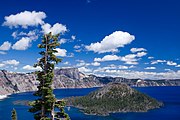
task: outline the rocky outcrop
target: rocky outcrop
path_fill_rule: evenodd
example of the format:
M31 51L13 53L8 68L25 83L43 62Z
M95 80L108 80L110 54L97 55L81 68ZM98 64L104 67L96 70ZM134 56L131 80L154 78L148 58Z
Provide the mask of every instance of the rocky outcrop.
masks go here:
M65 69L58 69L54 71L55 74L53 86L55 88L83 88L96 87L100 87L112 82L124 83L130 86L135 86L139 87L144 86L180 86L180 80L150 80L132 79L128 79L120 77L100 77L93 75L86 75L80 72L79 71L77 68L67 68ZM11 93L24 92L29 91L33 91L37 90L37 87L38 83L36 80L36 75L33 73L19 73L9 72L5 70L0 70L0 95L3 95Z
M79 70L75 68L68 68L64 69L56 69L54 72L55 75L63 75L74 80L78 80L82 78L81 76L85 76L83 73L79 72Z
M73 106L79 108L88 114L99 115L109 115L109 113L122 112L145 112L151 109L160 108L158 107L162 106L162 103L134 89L125 84L119 83L110 83L105 86L101 88L98 90L92 92L85 96L75 97L71 97L66 99L69 106Z

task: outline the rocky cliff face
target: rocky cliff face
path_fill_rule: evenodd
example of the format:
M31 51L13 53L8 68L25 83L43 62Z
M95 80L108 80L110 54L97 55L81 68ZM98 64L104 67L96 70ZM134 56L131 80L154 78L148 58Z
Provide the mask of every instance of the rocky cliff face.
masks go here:
M16 73L8 72L4 70L1 70L0 73L0 95L5 94L20 92L33 91L37 89L36 86L38 83L36 82L36 78L34 74L30 74Z
M103 86L111 82L115 82L124 83L130 86L139 86L137 87L146 86L180 86L180 80L149 80L131 79L127 79L119 77L114 77L116 78L110 77L100 77L93 75L86 75L80 72L79 71L77 68L68 68L66 69L58 69L54 71L55 74L53 86L55 88L81 88L98 87ZM0 70L0 95L2 95L12 93L22 92L31 91L35 91L37 88L38 83L36 80L36 75L33 73L26 73L28 74L22 73L15 73L9 72L5 70Z

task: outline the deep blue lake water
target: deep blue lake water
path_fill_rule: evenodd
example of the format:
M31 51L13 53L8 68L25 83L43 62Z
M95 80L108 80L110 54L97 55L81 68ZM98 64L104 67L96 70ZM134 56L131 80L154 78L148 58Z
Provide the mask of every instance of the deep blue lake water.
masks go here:
M136 89L151 96L164 103L164 107L163 107L159 109L151 110L147 112L141 113L118 113L112 114L109 116L100 116L86 115L81 112L77 109L76 108L72 108L68 111L69 110L66 110L67 112L70 116L72 120L180 120L180 87L143 87L139 88L134 88ZM14 107L16 109L18 117L18 120L33 120L33 115L27 111L29 107L28 106L18 105L13 105L13 101L22 100L33 100L36 98L32 95L33 93L32 92L28 92L26 93L22 93L10 95L9 97L0 101L0 120L11 120L11 111ZM85 89L56 89L54 92L57 98L61 98L73 96L80 96L85 95L94 90L99 89L97 88L87 88Z

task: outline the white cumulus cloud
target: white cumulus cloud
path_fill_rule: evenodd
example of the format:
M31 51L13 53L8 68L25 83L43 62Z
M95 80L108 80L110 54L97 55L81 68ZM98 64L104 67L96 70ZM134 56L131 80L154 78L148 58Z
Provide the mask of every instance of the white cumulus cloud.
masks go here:
M67 61L62 64L66 65L69 65L70 63Z
M75 40L76 38L75 34L74 36L73 34L71 37L72 40Z
M129 54L124 56L120 58L120 60L125 62L125 64L131 64L135 65L139 63L137 62L139 59L147 54L146 52L139 52L136 54Z
M75 60L78 62L75 66L75 67L79 67L92 65L93 64L87 63L83 60Z
M173 71L170 69L163 69L166 71Z
M144 51L148 51L144 48L131 48L130 50L132 53Z
M16 31L11 34L11 35L14 39L17 38L17 31Z
M157 68L155 67L145 67L147 68L143 68L147 70L152 70Z
M153 59L155 58L151 56L149 57L147 58L149 59Z
M39 67L34 67L29 65L25 65L25 67L24 65L22 69L27 70L40 70L42 69L38 66Z
M67 42L67 39L63 38L61 38L59 42L61 44L63 44Z
M5 22L2 24L5 26L7 26L11 28L14 27L16 28L20 26L23 28L27 28L29 26L36 26L44 24L43 18L44 19L46 18L46 14L44 12L28 11L23 11L25 12L21 12L14 15L13 14L9 16L5 16Z
M180 64L179 64L174 67L180 67Z
M167 65L172 66L176 66L178 64L172 61L167 61Z
M66 57L67 55L67 50L58 48L54 49L57 50L57 53L53 53L57 56Z
M95 66L99 66L102 65L98 62L94 62L92 63L91 64L91 65Z
M0 68L4 67L5 65L6 64L0 63Z
M12 59L13 60L7 60L2 62L3 64L8 65L12 65L16 66L19 65L20 62L16 60Z
M13 34L12 34L14 38L14 39L18 39L19 37L19 39L16 43L12 45L12 49L19 50L24 50L28 49L31 45L32 41L34 41L38 39L38 30L34 30L27 32L28 33L21 31L22 32L15 31L17 32L13 32Z
M154 60L150 62L152 63L151 64L165 63L167 61L165 60Z
M53 35L66 32L67 30L66 26L59 23L57 23L52 26L49 24L47 23L41 26L42 30L42 32L46 34L50 32L52 32Z
M117 67L120 69L128 69L130 67L121 65Z
M9 50L11 47L11 43L7 41L6 41L0 46L0 50Z
M12 49L19 50L24 50L28 49L31 45L31 41L33 41L28 37L22 37L20 40L15 43L12 47Z
M139 63L137 62L139 59L147 54L146 52L139 52L136 54L129 54L124 56L110 55L106 55L102 58L94 58L94 61L98 62L111 61L117 61L117 60L125 62L125 64L134 64L134 65Z
M82 47L80 45L76 45L75 44L74 49L78 49Z
M136 57L138 56L135 54L128 54L128 55L121 57L121 59L120 60L125 62L125 64L134 64L135 65L139 63L137 62L138 60Z
M148 54L145 52L139 52L135 55L138 57L142 57Z
M85 67L82 67L78 68L79 71L85 73L91 73L93 71L90 69Z
M93 52L97 53L95 52L100 53L113 52L117 52L119 47L124 47L126 45L131 43L135 38L135 36L129 34L129 33L121 31L116 31L114 32L108 36L107 36L101 41L96 43L92 43L88 46L85 46L85 48L89 51L95 51Z
M116 70L112 69L114 70L106 69L108 70L94 70L94 73L98 75L104 76L108 76L106 75L117 77L117 76L131 79L139 78L144 79L180 79L180 70L179 70L175 72L176 71L160 72L149 72L139 71L123 70Z
M23 31L18 34L18 36L23 37L21 36L25 37L28 37L32 40L37 40L38 38L38 32L40 31L36 30L32 30L34 31L29 31L28 33L24 32Z
M112 61L119 60L121 58L119 56L115 55L107 55L102 58L94 58L94 61L101 62L108 61Z

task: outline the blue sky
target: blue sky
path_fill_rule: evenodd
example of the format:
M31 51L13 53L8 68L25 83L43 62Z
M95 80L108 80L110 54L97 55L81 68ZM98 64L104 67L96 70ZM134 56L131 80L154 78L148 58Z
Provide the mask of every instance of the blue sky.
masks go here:
M180 4L179 0L163 0L165 1L149 0L146 1L142 0L135 1L131 0L53 0L45 3L43 0L17 1L6 0L1 2L0 7L0 33L0 69L4 69L16 72L28 72L36 70L36 69L32 67L39 57L38 53L40 50L36 47L41 41L41 36L45 33L52 32L55 34L59 32L61 33L60 41L61 45L57 50L60 52L56 56L63 58L63 62L57 65L57 67L75 67L84 73L91 74L91 73L103 76L118 76L130 78L156 79L171 78L180 78L180 34Z

